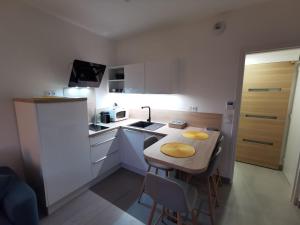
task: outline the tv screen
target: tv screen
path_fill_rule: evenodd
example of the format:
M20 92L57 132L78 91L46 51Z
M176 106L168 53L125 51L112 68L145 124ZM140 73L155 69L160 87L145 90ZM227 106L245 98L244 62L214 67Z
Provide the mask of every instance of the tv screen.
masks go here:
M71 74L68 87L99 87L106 68L106 66L104 65L89 62L78 60L74 60L73 63Z

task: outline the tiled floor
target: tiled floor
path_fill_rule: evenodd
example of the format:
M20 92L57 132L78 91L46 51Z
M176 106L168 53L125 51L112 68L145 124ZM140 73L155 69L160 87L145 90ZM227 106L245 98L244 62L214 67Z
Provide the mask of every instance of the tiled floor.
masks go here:
M293 206L290 202L290 188L284 176L281 172L263 168L241 163L236 163L235 170L234 180L232 185L224 185L220 191L221 207L217 208L218 225L296 225L300 225L300 209ZM151 203L151 199L144 194L142 201L143 205L136 202L137 195L143 178L139 175L132 173L124 169L121 169L95 186L88 192L71 202L53 215L42 220L42 225L77 225L81 224L92 225L100 224L107 225L143 224L147 219ZM201 214L198 221L203 225L210 224L207 216Z

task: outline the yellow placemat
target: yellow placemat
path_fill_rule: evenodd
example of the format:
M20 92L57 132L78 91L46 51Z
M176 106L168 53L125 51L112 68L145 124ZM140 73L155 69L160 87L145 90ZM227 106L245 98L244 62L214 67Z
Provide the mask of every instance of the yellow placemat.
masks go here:
M207 133L198 131L185 131L187 132L183 132L182 135L183 136L187 138L201 140L205 140L209 138L209 135Z
M172 157L179 158L184 158L193 156L195 153L195 148L192 146L187 144L175 142L171 142L173 143L167 143L161 146L160 151L165 154Z

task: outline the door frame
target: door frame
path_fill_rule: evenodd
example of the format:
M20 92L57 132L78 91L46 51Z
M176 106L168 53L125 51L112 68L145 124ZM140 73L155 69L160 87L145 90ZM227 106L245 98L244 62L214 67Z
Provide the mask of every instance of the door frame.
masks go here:
M300 208L300 154L299 154L297 167L296 170L296 175L294 179L292 190L291 201ZM300 76L299 78L300 70L300 64L298 61L297 65L295 81L294 88L294 94L292 98L293 103L294 102L296 89L297 85L297 82L300 82ZM293 104L291 107L291 114L293 109ZM286 143L285 143L287 146L287 139L286 137ZM289 124L290 126L290 118L289 120ZM289 126L288 125L288 128L289 130Z
M236 161L237 143L238 129L239 127L240 113L242 94L244 76L246 55L250 54L268 52L276 51L293 49L300 48L300 44L296 44L294 45L289 45L273 46L257 48L245 48L240 51L240 57L239 66L238 70L239 70L236 89L235 94L235 110L233 119L232 132L232 144L231 149L233 149L232 161L232 165L231 171L232 169L232 176L234 173L234 166ZM299 205L298 195L300 195L300 178L298 175L298 179L296 178L295 177L293 192L291 195L291 200L295 205ZM298 169L297 174L300 174L300 158L299 156Z

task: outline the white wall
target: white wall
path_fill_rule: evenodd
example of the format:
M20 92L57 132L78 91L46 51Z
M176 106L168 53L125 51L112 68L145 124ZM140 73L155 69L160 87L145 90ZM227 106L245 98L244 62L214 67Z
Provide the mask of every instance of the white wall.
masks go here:
M224 113L225 101L235 99L239 104L240 96L235 94L240 92L242 82L243 66L243 52L247 50L267 50L284 47L293 46L300 46L300 29L298 29L300 18L299 10L300 6L300 1L273 1L273 2L233 12L191 24L185 24L145 33L117 42L117 58L118 64L127 64L146 61L177 57L181 59L183 63L183 74L180 85L181 102L184 103L177 108L188 109L190 105L197 105L199 110L203 112L215 112ZM227 138L222 170L225 176L231 178L233 173L234 150L235 146L231 142L236 135L237 119L236 113L234 124L225 124L223 129ZM225 20L227 27L224 34L219 35L215 35L212 30L214 23L220 20ZM140 104L147 104L147 103L140 100ZM135 101L134 97L130 101ZM153 101L151 104L156 105Z
M22 174L22 164L12 97L23 97L42 96L45 90L55 89L62 95L62 88L66 86L68 82L72 60L75 58L88 60L105 64L111 63L114 57L114 43L106 39L100 37L41 12L17 0L1 0L0 5L0 114L0 165L8 165L15 169L18 173Z
M284 162L283 171L287 178L291 186L292 187L293 187L295 178L296 176L298 163L300 155L300 141L299 137L300 131L300 71L299 69L295 92L293 105L291 117L290 121L290 125L288 133L286 149L284 160Z

